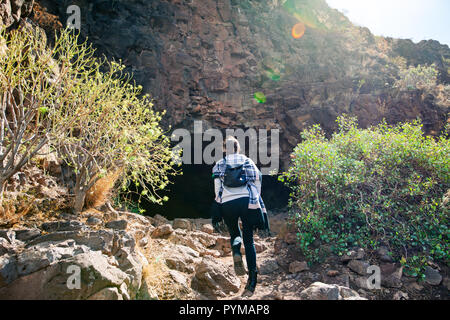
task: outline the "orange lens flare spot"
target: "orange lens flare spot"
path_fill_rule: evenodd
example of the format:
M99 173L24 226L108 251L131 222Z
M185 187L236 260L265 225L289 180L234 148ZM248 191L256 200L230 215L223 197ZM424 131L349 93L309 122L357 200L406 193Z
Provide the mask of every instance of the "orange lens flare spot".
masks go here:
M305 26L303 23L299 22L293 26L292 31L291 33L293 38L297 39L301 38L304 34L305 32Z

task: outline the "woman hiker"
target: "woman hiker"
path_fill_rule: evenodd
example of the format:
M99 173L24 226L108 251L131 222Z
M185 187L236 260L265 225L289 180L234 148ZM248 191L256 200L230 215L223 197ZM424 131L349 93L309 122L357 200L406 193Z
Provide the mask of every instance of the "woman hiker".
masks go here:
M216 231L220 233L219 224L223 219L229 231L233 257L234 267L236 274L240 276L246 274L241 252L241 243L244 242L246 260L248 269L248 279L243 296L251 296L255 289L257 282L257 276L256 253L253 238L253 233L254 229L269 230L266 210L262 199L260 195L261 191L261 186L262 174L251 159L240 153L240 145L236 138L229 136L224 142L224 159L218 160L213 169L213 177L216 197L212 212L212 223ZM243 227L242 234L239 225L239 218L241 219Z

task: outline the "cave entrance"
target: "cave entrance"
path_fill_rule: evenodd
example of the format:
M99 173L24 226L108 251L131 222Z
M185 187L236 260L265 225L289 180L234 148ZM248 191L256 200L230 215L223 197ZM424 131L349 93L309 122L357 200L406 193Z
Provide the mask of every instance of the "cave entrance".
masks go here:
M141 207L146 210L146 215L152 216L159 214L171 220L175 218L210 218L210 207L214 198L214 185L211 177L212 165L191 165L183 164L181 167L183 174L172 178L172 183L161 194L161 196L168 196L169 200L162 205L158 205L142 199ZM262 182L262 196L268 210L272 210L281 209L287 206L290 190L276 179L277 177L264 175Z

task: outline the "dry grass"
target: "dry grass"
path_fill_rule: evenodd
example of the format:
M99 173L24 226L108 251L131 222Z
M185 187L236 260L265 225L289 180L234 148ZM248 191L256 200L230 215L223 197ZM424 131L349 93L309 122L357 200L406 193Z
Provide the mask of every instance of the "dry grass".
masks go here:
M0 227L12 227L16 224L20 223L23 217L35 210L34 198L30 197L19 197L16 199L8 198L4 198L0 206Z
M112 189L113 189L116 182L120 176L123 171L119 169L115 171L106 175L98 180L91 189L87 192L85 202L85 209L92 208L97 208L105 204L108 200L111 194Z
M6 224L7 224L14 219L16 209L14 203L9 199L4 199L1 204L0 207L0 226Z
M159 300L165 300L182 299L186 298L186 293L181 286L173 281L171 275L170 275L168 266L165 264L163 248L152 240L151 239L146 249L140 249L144 254L149 262L150 263L143 268L143 278L148 288L157 294Z

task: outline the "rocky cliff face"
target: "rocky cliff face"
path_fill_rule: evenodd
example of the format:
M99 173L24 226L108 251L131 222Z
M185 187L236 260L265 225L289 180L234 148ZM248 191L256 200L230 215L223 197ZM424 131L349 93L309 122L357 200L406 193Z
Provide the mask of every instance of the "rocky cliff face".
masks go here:
M192 128L192 120L204 119L211 128L280 128L281 155L285 165L292 147L299 142L299 131L316 122L329 132L334 129L336 115L349 113L358 117L362 126L373 124L386 117L388 124L422 117L427 133L438 134L447 120L448 105L441 106L435 98L420 91L402 92L392 88L398 69L393 61L399 56L405 57L410 64L435 63L440 71L440 81L447 84L450 78L445 60L450 58L450 48L435 41L424 41L416 45L408 40L399 40L373 36L368 29L353 26L345 16L327 6L324 0L259 1L255 0L153 1L123 0L112 1L100 0L87 1L83 0L67 1L43 0L39 2L63 21L67 20L66 7L75 3L82 9L81 32L91 41L101 54L123 60L139 84L154 97L158 108L167 110L166 123L176 127ZM306 25L306 32L301 39L291 37L291 27L301 19ZM253 98L254 92L263 92L267 99L265 103L260 104Z
M21 18L27 17L32 12L34 0L0 0L0 24L8 28L15 24L20 22Z

